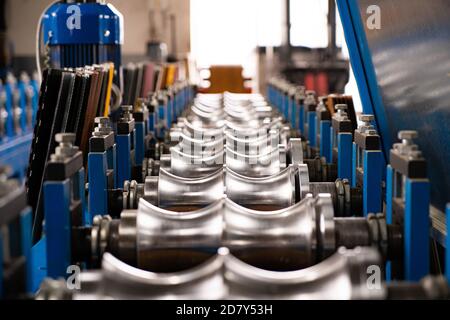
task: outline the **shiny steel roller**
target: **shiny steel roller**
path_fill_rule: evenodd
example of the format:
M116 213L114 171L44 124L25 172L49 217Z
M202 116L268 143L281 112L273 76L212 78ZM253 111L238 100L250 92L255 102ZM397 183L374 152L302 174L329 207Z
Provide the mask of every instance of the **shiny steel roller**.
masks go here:
M69 292L64 281L54 282L50 285L44 285L40 292L41 299L59 296L74 300L128 300L178 300L183 299L206 300L245 300L249 299L268 300L280 299L293 300L339 300L362 299L387 299L387 287L383 285L375 289L367 286L368 276L367 270L371 266L382 266L383 262L376 250L369 248L357 248L353 250L341 249L327 260L306 269L283 272L265 270L244 262L224 248L206 258L200 263L194 264L187 268L170 273L155 273L131 267L109 254L104 254L101 271L83 272L80 276L81 290Z

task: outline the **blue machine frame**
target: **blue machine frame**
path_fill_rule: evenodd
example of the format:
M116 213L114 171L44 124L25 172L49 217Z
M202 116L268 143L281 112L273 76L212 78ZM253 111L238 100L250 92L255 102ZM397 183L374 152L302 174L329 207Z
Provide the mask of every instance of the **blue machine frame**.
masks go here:
M385 161L388 160L389 150L397 133L402 130L417 130L419 134L418 144L428 162L428 170L431 183L431 205L443 214L445 210L445 206L450 200L450 144L448 140L450 128L447 124L450 119L448 72L443 66L450 61L450 23L448 19L450 12L448 1L442 0L425 1L421 0L398 0L394 1L380 0L336 0L341 18L353 68L365 113L375 115L377 128L381 135ZM380 28L369 27L365 22L378 13L380 18ZM421 19L410 19L412 15Z

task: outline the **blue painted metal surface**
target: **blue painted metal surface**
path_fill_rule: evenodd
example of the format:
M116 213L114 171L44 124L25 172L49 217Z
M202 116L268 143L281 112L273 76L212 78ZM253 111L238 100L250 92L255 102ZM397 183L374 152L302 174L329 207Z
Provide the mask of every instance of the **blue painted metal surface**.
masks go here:
M325 158L328 164L332 162L332 153L330 139L330 135L328 134L330 131L331 125L331 121L327 120L324 120L320 122L320 156Z
M382 181L383 159L383 155L381 151L364 151L363 168L363 212L366 217L371 213L382 213Z
M341 179L345 179L352 183L352 154L353 138L352 134L348 133L340 133L337 136L338 160L337 158L338 178Z
M305 132L305 109L303 104L297 107L299 108L298 112L299 116L298 118L299 124L298 128L303 135Z
M124 40L123 31L123 16L111 4L89 3L56 3L48 9L43 18L43 28L44 42L51 45L74 44L107 44L122 45ZM78 11L72 7L74 6L78 7L80 23L79 28L69 28L71 17L77 18Z
M102 215L107 215L108 213L107 188L108 190L107 181L107 173L108 165L107 152L99 153L101 152L90 152L88 155L88 166L89 188L89 199L88 203L89 207L89 212L91 216Z
M28 134L9 139L1 143L0 144L0 165L5 165L10 167L13 172L13 176L18 178L19 180L23 180L25 176L28 165L29 157L33 135L32 133Z
M395 173L393 169L390 165L387 166L386 181L386 217L388 225L393 223L393 209L394 187L394 175Z
M295 99L291 97L290 102L290 108L289 115L290 123L292 128L297 128L297 123L298 119L297 114L297 107Z
M167 126L167 121L166 117L168 110L167 112L167 107L169 106L161 104L158 108L158 122L157 120L158 126L157 135L160 139L164 138L165 133L168 127Z
M44 199L44 207L47 260L47 276L56 279L66 277L66 269L71 263L71 225L70 221L71 181L68 179L61 182L55 182L49 181L45 182L43 187Z
M30 262L31 260L31 254L32 240L31 236L32 232L32 212L29 207L22 211L20 218L20 225L21 247L21 254L25 257L26 265L25 269L26 277L26 288L27 292L32 292L32 267Z
M445 206L450 200L450 176L446 173L450 172L450 144L448 138L450 131L448 124L450 117L450 108L448 102L450 98L450 89L448 85L448 70L444 67L450 62L450 8L445 0L424 1L420 0L337 0L351 59L365 112L374 114L381 137L386 158L398 131L408 129L413 129L419 132L418 144L424 155L428 160L428 170L431 183L431 204L442 212L446 211ZM365 22L371 14L367 9L374 4L380 8L381 20L381 28L370 30ZM414 20L410 17L421 17Z
M316 117L316 112L314 111L307 113L308 131L308 136L307 138L311 147L316 147L317 142L316 135L317 137L316 130L316 122L317 124Z
M290 103L290 99L288 94L283 94L283 103L282 110L284 118L288 121L289 119L289 113Z
M108 150L107 151L107 159L108 169L113 171L114 175L113 180L114 178L114 188L119 188L116 177L117 167L117 147L115 143L114 146Z
M447 232L446 243L446 274L447 280L449 283L450 285L450 236L449 232ZM449 225L450 219L450 204L447 204L446 211L446 217L447 225Z
M30 293L36 293L38 290L42 282L47 276L47 242L45 236L31 248L31 258L29 263L31 276L30 283Z
M135 125L135 135L136 139L135 152L135 161L137 165L142 165L144 161L145 155L145 145L146 129L145 122L136 122Z
M131 176L132 164L130 155L132 146L132 134L126 135L116 135L117 153L117 173L116 178L118 187L123 187L124 183L131 180Z
M352 165L353 163L352 170L352 187L355 188L357 187L357 177L358 159L359 146L355 143L353 143L352 152Z
M112 5L92 2L88 3L70 3L58 2L51 6L43 16L42 26L44 43L49 46L50 65L55 68L76 67L83 67L88 65L113 62L115 66L115 83L119 85L121 73L120 70L122 61L121 46L124 42L123 29L123 16Z
M419 180L406 178L405 193L404 234L404 250L405 280L414 281L418 281L425 276L429 274L429 244L430 240L429 233L430 228L429 209L429 201L430 185L428 180Z

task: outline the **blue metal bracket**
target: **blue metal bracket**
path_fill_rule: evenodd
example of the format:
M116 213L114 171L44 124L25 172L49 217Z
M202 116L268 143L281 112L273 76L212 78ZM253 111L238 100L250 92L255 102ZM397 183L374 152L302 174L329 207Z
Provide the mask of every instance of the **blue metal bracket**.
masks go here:
M167 108L168 108L167 104L160 104L158 108L158 126L157 135L160 139L164 138L165 133L167 129L167 112L168 114Z
M288 93L286 91L283 95L283 115L287 122L288 120L289 122L289 116L290 102L290 98Z
M117 151L117 185L123 187L125 181L131 181L132 166L132 162L130 156L132 148L132 134L125 135L116 135Z
M107 152L100 153L94 152L88 153L88 163L89 185L89 212L92 216L99 215L108 215L108 199L107 195L108 185L107 177L108 163L108 157Z
M71 188L71 182L69 178L64 181L58 182L49 181L45 182L43 187L44 201L45 228L47 252L47 276L55 279L67 277L66 269L71 263L71 223L70 210Z
M145 147L146 127L145 122L136 122L135 125L135 136L136 140L135 149L135 162L137 165L141 165L144 161L145 155Z
M289 114L288 116L291 127L292 128L296 128L296 120L297 122L296 113L296 107L295 96L291 96L290 98L289 107Z
M320 156L325 158L328 164L332 162L332 152L330 138L330 134L329 134L331 126L331 121L327 120L322 120L320 123Z
M301 133L301 134L305 134L305 109L304 104L300 104L302 105L298 105L298 118L299 124L298 128Z
M406 197L405 201L404 230L404 246L405 268L405 280L418 281L429 274L429 245L430 219L429 221L430 188L429 181L425 179L411 179L407 178L405 187Z
M447 230L446 245L446 275L448 283L450 284L450 234ZM450 203L448 203L446 209L446 216L447 226L450 225Z
M359 6L357 0L336 0L337 5L343 26L346 42L348 47L353 71L355 76L363 107L364 114L372 114L376 116L376 126L378 132L388 132L386 117L380 110L384 110L371 56L368 44L364 30L364 26L360 14ZM390 146L393 144L388 134L382 136L382 142L385 160L387 162Z
M307 112L308 132L307 131L308 139L310 147L316 147L316 121L316 112L314 111L310 111L312 112Z
M9 166L12 170L13 176L19 178L17 179L22 180L25 178L26 168L28 167L29 155L30 150L33 137L33 134L27 134L25 135L16 137L8 140L1 144L0 145L0 164Z
M20 218L20 223L21 245L21 250L22 254L25 258L26 264L26 288L27 292L32 292L32 278L31 253L32 241L31 237L32 231L32 211L29 207L22 211Z
M364 150L363 173L364 171L363 180L363 212L366 217L371 213L378 213L382 212L382 181L383 155L381 151L370 151Z
M352 149L353 137L351 133L338 133L337 138L338 160L337 158L338 178L340 179L345 179L352 183Z

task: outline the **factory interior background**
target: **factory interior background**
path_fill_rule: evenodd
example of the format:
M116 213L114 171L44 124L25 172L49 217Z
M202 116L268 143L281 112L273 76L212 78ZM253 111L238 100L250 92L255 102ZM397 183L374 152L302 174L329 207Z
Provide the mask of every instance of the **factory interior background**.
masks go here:
M168 300L257 301L221 311L230 316L271 315L278 312L272 300L450 300L450 236L447 229L450 213L450 1L444 0L0 0L0 300ZM178 315L212 316L216 310L184 303L169 311Z

